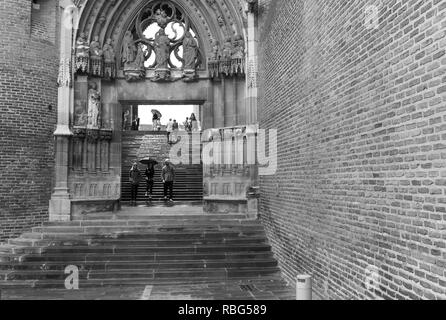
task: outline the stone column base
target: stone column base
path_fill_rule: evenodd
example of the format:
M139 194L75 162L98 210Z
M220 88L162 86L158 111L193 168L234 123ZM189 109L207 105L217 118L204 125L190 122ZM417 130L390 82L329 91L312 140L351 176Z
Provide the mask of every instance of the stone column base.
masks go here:
M248 199L247 208L247 214L249 219L257 219L258 217L258 199Z
M67 222L71 221L71 200L65 195L60 197L54 193L49 203L49 222Z

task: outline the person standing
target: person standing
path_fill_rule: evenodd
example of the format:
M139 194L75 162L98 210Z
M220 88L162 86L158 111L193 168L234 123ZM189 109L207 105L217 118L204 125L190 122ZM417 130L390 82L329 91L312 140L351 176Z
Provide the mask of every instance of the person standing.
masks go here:
M161 129L161 119L158 113L154 111L152 119L153 127L153 131L160 131Z
M183 124L186 132L190 132L190 123L189 118L186 118L185 122Z
M139 184L141 180L141 173L139 169L138 168L137 163L134 163L130 171L129 178L131 185L131 206L136 206L138 192Z
M178 135L179 127L179 123L174 119L172 126L173 135L172 142L175 143L178 141Z
M194 113L192 113L190 118L191 126L191 131L195 131L194 132L198 131L198 122Z
M164 164L162 171L161 177L164 185L164 199L165 201L170 200L168 201L173 202L173 187L175 180L175 170L169 159L167 159ZM168 195L169 193L169 197L168 199Z
M151 200L152 200L153 189L154 181L154 174L155 172L154 163L149 163L145 171L146 181L146 192L145 196L150 198L148 199Z
M173 129L173 124L172 119L169 119L169 121L167 125L167 133L168 143L172 142L171 141L171 137Z

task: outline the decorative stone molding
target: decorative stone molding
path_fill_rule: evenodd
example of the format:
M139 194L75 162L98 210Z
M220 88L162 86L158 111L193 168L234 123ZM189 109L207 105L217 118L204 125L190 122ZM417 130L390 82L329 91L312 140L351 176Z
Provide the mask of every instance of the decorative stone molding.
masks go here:
M107 129L101 129L99 135L99 139L102 141L111 141L113 137L113 130Z
M73 134L73 138L78 140L82 140L86 138L87 134L87 129L85 128L78 127L74 127L72 130Z
M63 87L63 86L67 87L71 87L72 85L72 64L71 57L64 57L66 58L61 58L59 67L58 82L59 87Z
M86 137L88 142L93 143L94 143L98 141L100 137L100 130L98 129L87 129L86 132Z

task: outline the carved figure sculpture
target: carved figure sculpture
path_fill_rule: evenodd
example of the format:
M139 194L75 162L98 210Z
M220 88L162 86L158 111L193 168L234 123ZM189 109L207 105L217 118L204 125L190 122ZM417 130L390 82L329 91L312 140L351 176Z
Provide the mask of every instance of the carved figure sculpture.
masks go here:
M198 45L195 39L189 31L185 32L185 37L183 41L183 53L184 65L184 69L191 69L195 70L197 57L198 53Z
M157 22L157 23L161 29L165 29L171 19L169 18L164 10L160 9L159 9L156 11L155 18Z
M170 52L170 40L166 34L164 29L160 29L156 35L154 45L154 50L156 55L156 59L155 76L151 81L162 81L170 79L169 58Z
M87 127L96 129L99 128L100 124L100 118L101 100L101 96L98 90L97 89L97 85L94 81L89 84L88 99L88 123Z
M243 59L245 56L245 45L243 37L239 35L239 36L236 37L234 41L234 46L232 56L233 59Z
M212 49L211 56L210 55L211 60L219 60L221 55L220 49L219 42L218 40L214 40Z
M123 44L123 55L122 60L124 64L124 73L126 77L127 81L131 81L141 79L145 77L145 69L144 65L145 59L145 55L143 45L140 43L137 47L130 31L128 31L125 36Z
M99 41L99 37L100 36L96 35L93 40L90 44L90 63L91 65L90 70L90 74L94 76L102 76L103 70L103 57L102 59L103 52L101 48L101 45Z
M103 53L104 61L104 71L103 73L105 78L110 79L111 79L115 78L116 74L116 55L115 50L113 44L113 40L110 38L108 38L102 49Z
M93 38L95 39L91 42L89 50L90 50L90 57L102 57L103 52L101 48L101 45L99 41L99 36L97 35Z
M123 44L123 49L122 62L126 65L130 64L131 63L135 60L137 52L137 49L135 45L132 33L129 31L127 31L124 37Z
M76 72L83 73L87 73L89 70L89 51L90 47L87 40L85 33L81 33L78 38L76 42L75 58L76 68Z
M243 36L239 35L234 40L234 44L232 56L232 63L231 70L232 74L245 74L245 45Z
M113 45L113 40L110 38L109 37L104 45L103 50L102 48L104 58L104 62L109 63L114 63L116 59L116 54Z
M198 45L196 40L188 30L185 34L185 37L183 41L183 58L184 62L183 69L183 76L185 79L185 81L189 81L195 79L196 75L196 69L198 53Z
M164 29L160 29L158 33L156 34L155 39L155 49L156 57L157 69L163 69L168 68L168 64L170 47L170 41L167 35L166 34Z
M76 42L76 57L88 57L89 55L89 47L86 35L85 33L81 33L78 38Z
M223 46L223 50L222 55L224 59L230 59L232 58L233 46L231 38L227 38Z

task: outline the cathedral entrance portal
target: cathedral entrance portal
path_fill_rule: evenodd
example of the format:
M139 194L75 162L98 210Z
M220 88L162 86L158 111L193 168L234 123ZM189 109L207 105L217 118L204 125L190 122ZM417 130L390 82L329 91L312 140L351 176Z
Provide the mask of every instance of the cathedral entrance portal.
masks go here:
M131 164L147 156L153 156L160 162L171 157L171 150L181 143L174 137L172 145L167 142L167 117L156 123L150 119L152 109L159 105L168 106L187 105L191 108L187 114L177 114L178 132L191 131L183 125L189 112L195 114L191 136L196 132L203 132L197 144L190 141L190 150L176 155L184 160L178 166L177 201L201 201L208 212L246 211L250 190L256 186L256 171L243 161L239 163L227 162L204 166L200 163L202 143L218 146L218 140L241 141L256 132L246 126L256 123L256 50L255 21L253 12L239 3L231 1L164 0L73 1L78 16L71 24L65 23L61 29L61 59L59 77L58 127L56 133L56 164L55 185L50 205L50 221L67 221L92 212L116 210L128 199L127 185ZM196 160L198 154L199 163L192 161L191 167L182 167L189 161L184 161L185 153ZM232 159L234 153L225 146L226 158ZM159 199L161 185L155 181L155 190ZM154 177L159 177L160 166ZM146 195L141 185L141 196Z

